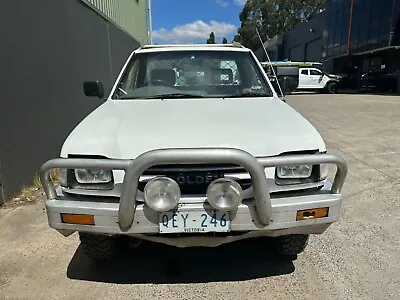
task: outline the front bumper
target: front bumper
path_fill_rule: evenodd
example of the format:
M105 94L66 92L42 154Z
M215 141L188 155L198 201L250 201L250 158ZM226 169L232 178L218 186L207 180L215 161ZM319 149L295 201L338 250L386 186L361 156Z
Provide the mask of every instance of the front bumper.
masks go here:
M254 198L243 202L236 211L230 213L230 230L225 236L230 236L232 232L241 232L244 236L228 238L235 240L249 236L274 236L299 233L305 234L322 233L334 222L340 218L342 199L340 192L347 173L347 166L344 160L337 155L327 154L297 155L274 157L256 158L240 149L169 149L155 150L145 153L133 160L85 159L56 159L48 161L42 166L41 179L48 199L46 203L49 226L67 235L75 231L89 232L114 235L119 234L135 236L145 239L164 242L176 245L175 239L167 235L159 234L159 213L137 201L137 183L144 170L154 165L166 163L235 163L247 169L251 176ZM114 202L106 197L81 197L67 196L54 188L49 177L50 170L54 168L79 168L96 168L125 170L125 174L121 197L119 202ZM270 196L267 180L264 174L264 168L286 165L309 164L322 164L331 163L337 166L336 176L332 184L327 180L322 190L314 191L307 191ZM96 225L79 225L62 223L60 213L83 214L94 215ZM297 221L296 216L298 210L328 207L329 211L328 217ZM192 210L208 204L204 203L180 203L179 210ZM189 240L181 245L196 244L204 244L204 238L200 237L203 241L196 241L197 237L181 238ZM221 240L216 239L212 243L221 244Z

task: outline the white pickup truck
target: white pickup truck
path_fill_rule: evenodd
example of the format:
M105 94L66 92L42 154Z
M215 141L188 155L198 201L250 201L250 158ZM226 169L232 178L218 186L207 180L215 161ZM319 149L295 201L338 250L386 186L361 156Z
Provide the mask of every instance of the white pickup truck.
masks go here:
M276 75L282 88L288 93L298 90L299 91L310 90L328 93L336 93L339 81L342 80L340 76L329 74L316 67L303 67L307 64L297 64L290 63L286 64L272 64ZM270 79L274 84L275 78L273 73L269 66L269 63L262 63Z
M310 89L314 90L325 91L328 93L337 93L337 86L339 82L340 77L336 75L326 73L316 68L299 68L298 77L299 75L299 81L297 89L300 90L306 90Z
M273 237L272 245L260 239L260 246L268 248L274 246L278 253L291 256L301 253L305 249L310 234L323 234L331 224L340 219L342 200L341 192L347 172L346 162L339 156L327 153L323 139L315 128L302 116L278 97L262 67L251 50L237 45L148 45L132 51L109 94L105 96L102 83L98 81L84 82L85 95L105 99L103 103L78 124L65 141L59 157L49 160L42 165L40 176L47 198L45 205L50 226L67 237L78 231L84 252L96 259L108 259L117 253L126 242L136 246L142 241L158 242L179 247L205 246L210 247L250 238ZM51 169L60 169L60 187L55 187L50 178ZM333 182L328 179L328 164L336 165L336 174Z

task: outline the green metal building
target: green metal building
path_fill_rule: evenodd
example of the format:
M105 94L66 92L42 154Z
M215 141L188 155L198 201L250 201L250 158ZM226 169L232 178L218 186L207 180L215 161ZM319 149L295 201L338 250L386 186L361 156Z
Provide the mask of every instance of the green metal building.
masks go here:
M147 21L146 12L148 0L83 0L95 8L112 22L116 24L133 37L141 44L148 44L147 25Z

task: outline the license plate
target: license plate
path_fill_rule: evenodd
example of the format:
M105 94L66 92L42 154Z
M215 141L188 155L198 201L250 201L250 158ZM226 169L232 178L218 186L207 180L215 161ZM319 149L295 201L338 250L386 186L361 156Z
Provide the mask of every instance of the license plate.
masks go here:
M183 211L160 213L159 228L159 233L196 233L219 232L226 232L230 231L230 224L229 213L212 210L198 209L200 210Z

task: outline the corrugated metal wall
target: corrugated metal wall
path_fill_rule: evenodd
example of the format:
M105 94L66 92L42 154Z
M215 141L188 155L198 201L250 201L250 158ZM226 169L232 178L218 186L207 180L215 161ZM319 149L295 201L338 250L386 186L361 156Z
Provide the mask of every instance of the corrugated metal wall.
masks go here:
M1 205L5 202L6 198L4 188L2 181L2 171L1 162L0 165L0 205Z
M114 80L131 52L139 46L138 42L102 17L81 0L42 0L30 1L0 0L0 19L3 26L0 26L0 85L1 89L0 108L0 203L16 194L23 185L31 185L34 176L45 161L58 156L64 141L73 128L94 109L102 103L98 98L84 96L82 82L86 80L102 80L106 94L110 91Z
M94 6L98 9L105 15L125 30L135 38L142 44L147 44L146 4L147 0L85 0Z
M294 61L303 61L307 59L311 61L322 61L322 54L323 50L322 45L323 30L325 27L325 13L320 13L315 16L307 22L300 23L295 26L292 30L284 34L284 51L282 59L290 59ZM317 42L309 46L308 51L310 51L308 55L306 53L308 43L318 41Z

